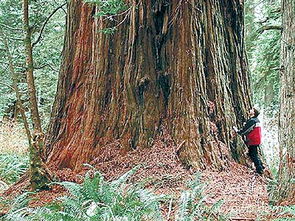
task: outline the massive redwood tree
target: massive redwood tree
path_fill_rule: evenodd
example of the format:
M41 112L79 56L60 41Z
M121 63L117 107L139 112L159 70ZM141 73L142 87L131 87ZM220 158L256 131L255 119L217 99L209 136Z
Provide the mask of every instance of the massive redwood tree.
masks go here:
M121 143L122 153L134 148L147 148L152 145L155 136L161 132L161 126L165 125L174 140L181 159L188 165L204 168L209 165L216 167L223 167L227 161L233 158L243 160L236 140L231 137L231 127L235 124L241 124L250 105L249 84L243 38L243 1L231 0L170 0L126 0L129 9L110 19L93 16L100 10L97 6L84 3L82 0L69 0L63 60L59 78L58 89L47 140L48 161L61 167L79 169L81 165L99 155L105 144L117 140ZM106 34L100 31L110 27L118 28L113 34Z

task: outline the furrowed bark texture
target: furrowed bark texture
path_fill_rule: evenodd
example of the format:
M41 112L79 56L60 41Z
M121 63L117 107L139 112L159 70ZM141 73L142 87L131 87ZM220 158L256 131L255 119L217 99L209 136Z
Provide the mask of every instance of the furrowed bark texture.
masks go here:
M80 168L82 164L97 156L106 143L119 139L122 145L122 153L131 149L151 146L156 135L161 132L161 125L166 125L177 146L177 150L182 160L188 165L203 168L207 166L223 167L232 156L240 161L246 160L241 155L241 149L236 148L238 142L231 137L231 128L233 124L241 123L250 104L249 91L249 84L244 53L243 32L243 6L237 1L195 1L156 1L125 1L131 8L111 22L103 18L92 17L99 9L92 5L88 5L78 0L72 0L68 7L67 30L65 40L64 59L60 74L58 89L47 140L49 157L48 161L61 167ZM104 34L99 30L117 26L115 33L110 35Z
M281 153L280 155L279 182L279 198L283 199L293 199L293 203L295 200L295 183L294 185L295 171L294 167L295 165L295 60L295 37L294 33L295 27L295 2L291 0L282 0L282 15L283 29L281 47L281 99L280 108L279 131L279 140Z

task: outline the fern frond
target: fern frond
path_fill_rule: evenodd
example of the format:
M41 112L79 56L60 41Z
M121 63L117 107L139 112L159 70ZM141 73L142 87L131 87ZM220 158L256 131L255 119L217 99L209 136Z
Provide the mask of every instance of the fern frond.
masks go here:
M143 189L143 185L126 184L128 178L138 170L139 166L137 166L113 182L104 181L103 176L97 171L92 171L86 174L83 183L79 184L71 182L67 182L51 183L61 185L69 191L69 195L58 198L58 201L42 208L31 209L26 207L27 203L18 203L18 201L25 202L27 193L14 203L20 206L15 206L15 210L11 211L9 220L27 221L82 221L101 221L126 220L130 221L153 220L161 221L162 219L160 207L160 201L164 199L164 195L159 196L152 193L151 191Z
M27 218L26 218L28 214L30 209L28 207L24 207L19 209L18 209L8 213L4 218L4 220L11 221L16 221L14 220L23 221L27 221Z
M84 200L86 200L91 199L95 201L99 201L100 200L100 196L103 192L102 191L104 185L104 179L102 175L98 172L96 172L91 176L89 172L85 176L84 181L82 184L81 194L83 195Z
M71 195L78 197L80 195L82 188L83 187L79 184L72 182L65 181L61 182L55 182L51 184L55 184L63 186L68 190Z
M124 174L116 180L112 182L111 181L111 186L115 188L119 188L121 185L125 184L128 179L129 178L135 173L138 171L141 166L142 165L139 165L135 167Z
M148 216L154 220L159 220L159 221L163 219L160 208L160 201L167 199L167 196L163 194L159 195L154 194L154 193L149 190L145 189L140 189L135 192L138 193L140 201L142 202L143 206L143 208L142 209L146 211L150 211Z
M185 221L189 211L189 203L191 195L191 192L189 191L184 191L181 195L180 201L179 204L179 209L176 215L176 221Z

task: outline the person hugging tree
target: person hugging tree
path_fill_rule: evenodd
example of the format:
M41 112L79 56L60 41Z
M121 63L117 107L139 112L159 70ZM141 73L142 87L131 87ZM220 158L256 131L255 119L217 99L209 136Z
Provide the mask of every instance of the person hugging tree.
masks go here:
M244 137L244 140L248 148L249 152L250 153L248 153L256 168L256 172L259 174L263 174L263 171L264 167L259 157L258 150L259 146L261 143L261 137L262 137L261 133L261 129L260 122L258 118L259 113L260 114L258 110L254 108L251 108L249 112L250 119L248 119L245 123L243 128L242 129L238 129L235 127L233 127L236 133Z

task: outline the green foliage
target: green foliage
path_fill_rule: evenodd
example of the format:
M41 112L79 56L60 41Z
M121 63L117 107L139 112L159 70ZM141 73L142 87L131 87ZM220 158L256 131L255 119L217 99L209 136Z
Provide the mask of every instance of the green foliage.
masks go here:
M267 189L269 197L269 201L270 205L276 205L282 198L284 195L290 191L282 188L284 187L290 187L294 186L295 182L295 181L294 177L293 179L288 176L287 177L283 177L279 175L277 169L274 174L274 178L270 180L268 180ZM295 207L291 207L292 210L293 208L293 214L292 212L293 216L295 211L294 212ZM276 208L280 208L278 207L273 207Z
M16 182L20 177L28 168L29 161L28 160L28 156L26 155L3 154L2 154L0 156L0 179L9 184Z
M105 34L112 34L116 31L116 27L112 27L110 28L106 28L98 31L101 32Z
M279 26L281 22L280 17L280 1L270 1L266 0L262 1L254 0L247 0L245 4L245 18L246 48L248 56L251 74L251 78L253 93L253 97L254 103L265 109L267 114L270 116L274 115L278 111L279 105L279 89L280 85L279 80L280 58L280 44L281 32L278 30L264 30L263 28L267 26Z
M81 185L69 182L60 183L70 192L70 196L64 197L59 208L63 208L62 212L58 209L48 214L49 216L59 214L66 221L70 216L72 220L113 220L117 219L136 220L140 220L144 217L150 218L152 220L161 220L161 215L159 211L159 201L163 196L156 196L147 190L143 190L134 185L129 186L125 184L127 179L138 169L135 168L114 181L109 183L105 181L98 171L91 175L90 173L86 174L84 181Z
M43 121L47 122L50 115L51 106L55 96L59 66L61 59L60 55L63 43L63 39L65 18L65 12L59 9L51 18L46 25L42 34L41 40L34 48L33 52L37 93L41 117ZM21 90L22 96L22 100L27 112L28 102L27 88L25 76L26 67L25 62L23 41L24 35L22 28L22 2L17 0L8 0L4 1L0 1L0 28L8 42L13 61L13 65L18 76L18 85ZM0 37L0 118L12 115L15 101L16 100L14 92L11 88L12 83L6 51L1 36ZM30 21L32 33L32 41L35 42L38 38L41 30L47 18L52 11L64 2L63 0L51 1L34 0L30 2Z
M28 167L28 157L27 152L28 144L27 139L24 132L17 124L13 124L10 122L0 123L0 192L8 188L11 183L13 183L19 179L21 175L25 172Z
M10 209L9 213L2 217L4 219L2 220L13 221L19 220L17 221L26 220L27 220L27 214L33 209L29 209L28 206L32 192L26 192L18 196L14 199L10 201L3 202L3 200L2 199L0 204L4 205L4 208L9 205L11 209ZM1 206L0 208L1 210Z
M98 8L99 9L97 13L96 12L96 16L105 16L116 15L121 12L127 9L128 8L124 1L120 0L85 0L86 4L87 3L95 4Z
M245 18L246 48L249 61L251 76L251 80L253 95L253 102L263 110L264 138L262 148L273 174L276 177L279 162L277 138L277 124L279 105L279 100L280 78L279 74L280 70L280 52L281 30L265 30L265 27L276 26L281 26L281 1L275 1L265 0L261 1L257 0L247 0L245 3ZM272 203L274 203L278 195L277 188L277 180L275 179L268 182L268 192Z
M93 16L98 17L104 17L104 21L105 20L109 22L106 22L106 27L98 31L105 34L113 34L116 30L119 25L123 22L125 18L124 17L122 21L118 21L121 19L115 19L114 17L121 15L127 16L128 8L127 4L122 0L84 0L85 3L93 4L97 6L97 11L95 15Z
M27 221L35 220L54 221L58 220L69 221L78 221L83 220L87 221L124 220L132 221L153 220L159 221L164 220L161 213L160 204L170 199L170 211L172 206L172 198L169 196L153 194L150 190L142 188L142 184L133 184L127 183L128 179L140 168L136 167L112 182L107 182L99 172L93 169L85 175L84 180L81 184L70 182L53 183L61 185L67 189L69 193L68 195L60 198L55 202L44 207L36 208L28 208L28 202L30 199L30 193L24 194L19 197L13 202L10 211L5 215L5 220L20 220ZM222 202L219 201L209 208L204 201L207 196L203 196L204 186L200 181L200 177L196 175L196 178L189 186L188 190L183 191L180 198L179 203L176 207L176 221L211 220L227 220L227 217L222 216L218 212ZM167 216L167 220L172 218Z
M268 212L264 215L269 218L266 220L283 221L293 221L295 217L295 205L290 205L288 206L272 206Z
M277 221L285 221L290 220L288 221L294 220L295 216L295 205L292 205L288 206L278 206L273 208L273 210L280 211L279 213L280 217L282 215L286 215L291 217L289 218L279 218L274 220Z
M254 102L261 105L259 106L264 106L266 110L270 113L279 109L279 92L280 82L279 75L280 59L279 61L280 53L280 33L276 31L269 31L268 33L264 33L258 38L257 43L256 51L257 51L256 57L256 61L252 61L257 65L255 70L253 70L252 74L254 94Z
M204 193L205 184L201 183L199 174L198 176L197 174L195 180L191 182L189 189L182 192L179 203L179 207L177 211L176 210L176 214L175 221L183 221L204 220L228 220L228 218L222 215L218 212L222 204L222 200L217 202L210 207L207 206L204 202L207 196Z
M96 171L86 173L83 184L79 184L71 182L62 182L57 184L64 186L69 191L69 196L65 196L59 199L58 202L54 203L43 208L31 209L24 204L22 209L16 208L12 209L6 216L7 220L15 220L21 216L23 220L49 220L78 221L83 220L87 221L112 220L151 220L162 220L162 218L159 206L159 201L164 198L162 195L158 196L147 190L141 188L140 185L136 185L126 184L126 182L131 175L135 173L138 168L134 168L116 180L111 182L105 181L101 174Z

